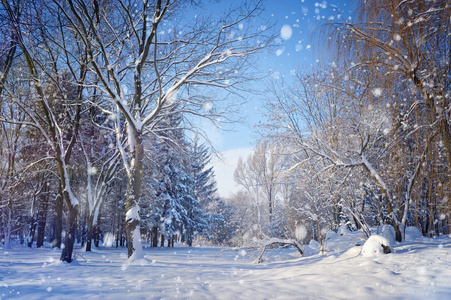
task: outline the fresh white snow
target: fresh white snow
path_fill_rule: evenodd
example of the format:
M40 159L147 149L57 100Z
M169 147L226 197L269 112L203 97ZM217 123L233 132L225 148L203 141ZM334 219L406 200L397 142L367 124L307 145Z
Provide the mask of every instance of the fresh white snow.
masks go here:
M389 240L385 237L380 235L373 235L368 238L368 239L363 246L361 253L363 257L364 256L367 257L383 255L385 253L384 251L384 247L388 247L390 253L391 251L392 253L392 245Z
M82 252L79 248L75 249L76 260L70 264L59 261L60 250L28 248L14 244L11 249L0 249L0 299L214 299L451 299L451 238L447 236L432 239L417 237L410 229L408 241L393 245L394 253L368 257L361 255L363 241L361 232L351 232L342 229L337 233L328 235L324 242L325 254L319 254L319 244L314 242L304 246L305 257L300 257L294 248L268 250L264 256L264 262L260 264L252 263L258 253L255 249L239 250L203 247L144 248L144 258L130 262L126 256L126 248L99 247L90 253Z

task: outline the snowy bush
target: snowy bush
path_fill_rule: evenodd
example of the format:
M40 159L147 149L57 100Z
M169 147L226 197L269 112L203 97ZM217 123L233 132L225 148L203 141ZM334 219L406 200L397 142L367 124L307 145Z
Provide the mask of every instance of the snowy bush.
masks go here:
M372 235L364 244L361 252L362 256L368 257L377 256L381 254L387 254L392 252L392 246L390 242L386 237L379 235Z
M304 256L306 256L315 255L320 253L320 247L321 247L319 242L315 240L311 240L309 244L304 246Z
M326 238L325 240L327 240L325 241L335 239L337 236L337 232L336 232L332 230L331 230L327 233Z
M353 234L349 229L347 225L342 225L338 228L337 232L340 236L347 235L351 235Z
M345 225L338 228L337 232L332 231L332 230L328 232L324 245L326 252L331 252L344 251L351 247L358 245L361 245L362 241L362 233L359 231L350 231Z
M407 227L405 231L405 240L408 241L413 241L417 239L422 237L422 235L418 228L416 227Z

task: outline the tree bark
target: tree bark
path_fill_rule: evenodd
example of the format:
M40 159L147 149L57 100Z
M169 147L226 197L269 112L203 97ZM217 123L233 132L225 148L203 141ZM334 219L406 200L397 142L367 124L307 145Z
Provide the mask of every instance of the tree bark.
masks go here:
M36 245L38 249L44 245L45 229L46 224L47 214L49 199L48 188L45 188L46 194L42 196L37 217L37 234Z
M158 227L154 226L156 227L152 227L152 247L158 247Z
M394 214L393 208L391 204L391 201L387 200L387 206L388 214L392 223L392 225L394 228L395 234L395 238L397 242L401 242L402 240L402 234L398 224L395 219Z
M135 143L134 152L134 161L130 171L127 189L126 202L126 228L125 226L128 253L128 257L131 257L138 248L142 248L140 240L134 240L139 234L134 234L135 231L140 230L139 206L138 205L140 197L141 199L142 181L143 175L142 171L143 167L144 147L141 134L134 131L134 145Z
M93 222L93 216L89 216L88 219L87 229L86 240L86 252L91 251L92 245L92 240Z
M30 249L31 248L34 240L34 237L37 223L37 219L34 214L33 214L31 218L30 229L29 235L28 236L27 245Z
M94 231L94 236L93 234L94 240L94 245L97 247L99 247L100 237L100 228L97 220L97 223L93 225Z
M55 201L54 222L54 236L52 242L52 248L57 247L57 248L61 248L62 238L62 228L63 206L63 201L61 188L59 186L59 191Z
M254 262L256 263L260 263L262 262L262 258L267 248L277 245L278 247L288 245L294 246L301 256L303 256L303 252L301 244L300 244L295 240L286 240L280 239L272 238L270 239L262 242L259 250L259 254L257 258L256 258Z
M69 263L72 261L72 256L75 240L75 236L77 224L78 206L78 205L74 206L70 206L68 212L67 211L66 232L66 236L64 242L64 247L61 254L60 260L65 261Z
M186 242L189 247L191 247L192 246L194 231L192 227L193 226L188 225L186 231Z

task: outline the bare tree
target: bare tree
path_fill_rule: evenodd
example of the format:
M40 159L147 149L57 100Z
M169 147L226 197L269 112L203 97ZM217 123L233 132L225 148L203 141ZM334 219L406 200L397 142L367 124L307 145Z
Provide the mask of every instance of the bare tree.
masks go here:
M205 92L205 87L213 87L225 89L237 88L245 78L244 71L247 57L265 47L266 42L259 31L247 23L261 11L259 3L253 6L244 2L240 7L216 22L195 20L194 24L188 21L171 28L164 25L176 21L175 16L187 4L183 1L118 1L114 3L95 1L68 0L66 5L54 0L64 15L70 28L75 31L86 48L91 70L100 81L99 87L110 105L102 108L114 118L117 129L117 139L125 171L129 179L126 200L126 227L128 251L129 256L141 249L139 226L139 203L142 191L143 175L142 171L144 152L143 136L151 133L164 115L173 112L172 107L178 107L177 111L207 118L214 120L221 116L220 106L213 107L211 99L196 96L196 90ZM123 145L124 137L128 142Z
M284 158L279 152L277 146L267 141L260 141L255 148L254 153L249 156L245 162L242 158L238 162L237 167L234 173L234 178L237 183L245 188L255 199L255 205L257 209L260 228L263 223L263 218L262 213L267 211L268 220L265 222L272 231L275 203L279 188L280 181L284 170L282 165ZM266 209L262 206L266 204Z
M359 170L364 170L380 190L387 208L388 217L395 229L399 241L401 237L398 216L391 187L380 165L380 161L387 157L387 134L391 132L393 119L384 102L384 95L375 91L374 82L371 74L363 71L350 73L343 79L333 67L329 69L320 69L315 73L305 76L300 75L296 84L292 89L273 89L272 101L268 105L274 122L270 124L268 134L274 138L280 138L291 144L298 151L291 154L298 158L297 162L292 165L291 170L320 159L322 166L317 172L333 172L330 176L332 185L325 186L331 198L335 202L334 206L338 208L340 196L339 189L344 187L343 183L353 174L358 174Z
M92 240L93 236L93 229L97 228L99 218L100 210L106 198L109 187L116 176L120 167L120 158L116 147L109 143L108 138L113 139L114 135L111 129L105 126L96 126L95 120L91 120L86 128L80 130L79 141L84 157L86 164L86 189L87 215L86 251L91 251ZM91 111L96 110L92 106ZM95 116L89 116L93 119Z
M18 37L18 42L29 72L24 76L36 93L26 101L17 97L11 89L4 88L16 110L24 112L28 118L24 121L13 119L2 120L11 123L19 123L36 128L41 134L52 151L57 167L57 173L60 179L60 191L67 208L66 230L67 232L61 257L63 261L71 262L75 233L79 201L72 192L69 168L69 162L76 143L83 99L84 82L87 74L87 57L83 49L73 44L68 44L66 39L73 37L70 32L64 31L58 13L52 15L51 8L43 2L33 3L27 7L29 14L30 23L20 23L8 1L4 1L3 5L9 16L9 21L15 33ZM51 19L60 30L52 31L47 25ZM63 72L63 65L67 71Z
M451 133L449 125L450 85L450 21L451 9L448 1L359 1L357 5L357 18L355 22L330 23L319 31L321 37L325 34L335 59L343 64L345 71L356 69L365 69L376 77L379 91L390 89L394 98L389 102L398 115L398 134L407 151L413 152L411 144L414 138L420 139L422 146L416 150L419 158L410 162L409 171L410 175L403 183L404 210L401 223L405 228L409 207L415 195L425 180L429 182L430 187L434 186L433 179L428 173L447 172L441 162L433 167L423 168L428 157L434 153L443 153L448 170L451 163ZM449 190L449 181L437 178L445 190ZM435 219L438 213L431 209L430 218ZM430 195L430 202L436 197ZM419 205L415 199L415 206Z

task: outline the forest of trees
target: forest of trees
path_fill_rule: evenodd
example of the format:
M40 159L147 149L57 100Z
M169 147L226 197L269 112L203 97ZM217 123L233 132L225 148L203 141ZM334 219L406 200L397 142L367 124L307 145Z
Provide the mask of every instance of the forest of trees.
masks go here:
M329 230L337 230L339 226L346 225L351 229L362 230L363 236L368 237L372 228L386 224L392 226L397 241L402 241L406 227L415 226L427 237L450 234L451 190L450 172L451 160L450 102L451 98L451 7L449 1L393 1L367 0L357 2L354 21L326 21L318 25L312 35L317 48L327 50L317 53L321 63L298 72L294 80L274 80L267 83L266 120L259 128L262 138L252 154L245 160L240 160L234 179L247 191L234 196L235 201L245 203L253 212L253 221L249 222L243 233L253 231L253 236L274 236L311 239L312 237L321 243Z
M191 246L194 239L225 245L246 245L268 238L323 241L328 231L344 226L370 236L370 228L387 224L393 226L397 242L402 240L407 226L415 226L426 236L450 234L451 148L450 116L451 82L451 7L447 0L375 0L357 1L355 20L326 20L319 24L312 36L321 52L318 64L298 72L294 80L265 79L265 121L257 128L261 137L253 153L238 162L234 179L243 189L226 200L217 196L213 169L208 166L211 155L207 137L197 120L203 119L218 127L220 122L232 122L240 100L236 94L249 92L250 81L258 78L251 71L257 54L272 45L274 34L251 24L261 15L261 1L246 1L214 18L186 15L186 11L196 11L196 1L170 0L51 0L19 1L1 0L0 25L3 37L0 41L0 236L6 247L12 239L40 248L45 242L62 249L61 260L72 262L74 243L86 244L87 251L108 237L115 245L127 247L129 257L142 249L142 240L154 247L181 241Z
M146 235L155 247L158 242L172 244L177 236L191 246L194 234L203 234L209 238L207 230L222 222L221 216L214 208L223 206L215 195L214 170L206 168L210 155L207 146L199 142L198 136L208 141L197 119L207 119L213 127L222 121L233 122L231 115L236 108L231 93L244 87L251 76L247 70L254 54L266 47L272 37L248 24L262 11L259 1L244 2L216 18L185 15L186 11L195 11L198 4L193 1L129 0L111 1L57 0L15 1L3 0L0 5L2 38L0 48L1 83L0 87L1 155L1 238L7 245L13 237L24 239L31 246L35 237L39 248L46 238L54 247L62 247L61 259L71 263L75 240L86 243L86 250L90 251L92 241L97 244L105 228L116 235L116 242L127 247L129 257L142 249L141 242ZM216 98L219 89L224 97Z

